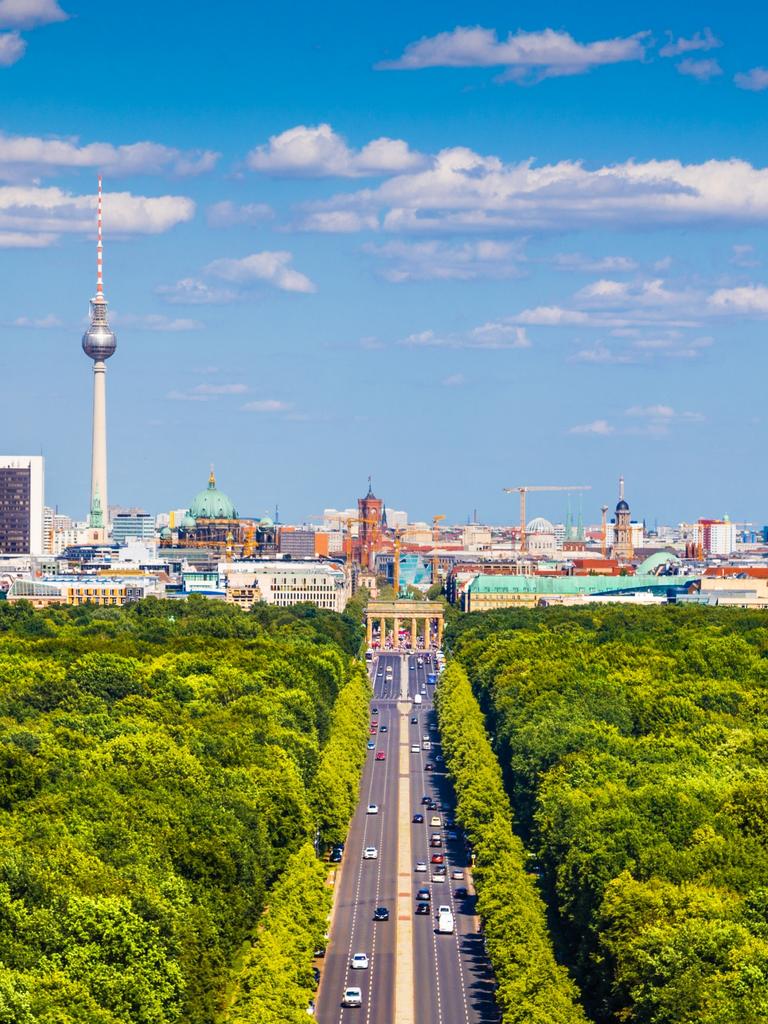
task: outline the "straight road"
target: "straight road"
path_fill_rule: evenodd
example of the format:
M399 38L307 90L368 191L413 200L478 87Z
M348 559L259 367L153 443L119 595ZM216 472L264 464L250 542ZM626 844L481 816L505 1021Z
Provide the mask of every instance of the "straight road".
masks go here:
M379 723L362 779L358 806L351 824L338 886L329 946L322 967L316 1014L319 1024L395 1024L397 898L407 880L397 878L398 849L403 829L409 829L414 870L418 861L426 862L427 871L411 871L413 1024L496 1024L499 1018L493 999L493 976L483 950L473 895L456 897L456 888L472 886L468 878L451 878L454 872L466 869L467 853L459 831L452 829L454 798L444 770L428 674L435 671L433 657L384 652L373 660L371 671L374 688L371 721ZM403 791L409 794L410 806L398 805L398 764L401 738L407 744L410 779ZM436 909L444 904L452 907L456 925L454 934L436 934ZM362 988L363 1008L341 1008L342 994L348 985ZM431 891L431 913L416 915L416 893L423 885ZM445 855L445 881L436 881L430 862L432 853ZM350 968L351 957L361 951L370 957L367 971ZM410 713L401 719L396 705L401 692L411 702ZM390 911L390 921L373 922L373 911L381 905ZM376 846L379 858L364 861L361 854L366 846ZM430 847L430 836L440 834L442 846ZM425 796L439 805L432 811L422 804ZM370 803L378 804L378 814L365 813ZM414 813L424 814L424 823L412 823ZM411 704L417 692L422 698L421 705ZM400 737L401 722L410 735ZM440 818L440 824L431 824L432 815ZM435 770L424 769L429 762Z

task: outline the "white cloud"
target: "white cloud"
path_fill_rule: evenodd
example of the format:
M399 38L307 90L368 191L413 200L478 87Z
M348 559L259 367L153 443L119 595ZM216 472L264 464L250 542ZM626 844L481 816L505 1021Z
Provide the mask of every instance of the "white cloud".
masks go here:
M762 91L768 88L768 69L761 67L755 67L746 72L737 73L734 77L734 82L739 88L750 91Z
M249 388L245 384L237 383L235 384L201 384L197 385L192 389L194 393L214 396L229 395L240 395L248 392Z
M172 173L181 176L196 175L213 169L220 155L210 150L195 150L185 151L154 142L144 141L125 145L97 142L81 145L78 139L43 138L34 136L17 136L0 133L0 176L8 180L26 180L31 175L51 174L62 169L75 169L92 168L108 175ZM2 47L0 42L0 62L2 62Z
M334 210L330 211L319 211L308 214L296 225L300 230L327 233L353 233L365 230L377 230L379 226L378 216L371 214L363 214L350 210Z
M28 29L43 25L67 20L69 16L59 5L56 0L0 0L0 28Z
M730 263L738 267L749 268L755 267L760 264L760 260L756 258L754 245L746 244L735 244L731 246L731 252Z
M454 349L484 349L493 350L527 348L532 346L524 327L507 324L490 322L472 329L464 334L438 334L431 329L412 333L398 343L410 347L438 347Z
M609 256L593 258L580 253L562 253L556 255L552 261L556 269L569 271L592 272L598 273L609 272L617 273L635 271L639 266L633 258L622 256Z
M26 41L22 39L18 32L10 32L6 33L0 33L0 67L9 67L16 63L24 54L26 50Z
M676 65L677 71L681 74L695 78L700 81L708 81L712 78L721 75L723 72L719 62L715 59L710 58L697 60L692 58L687 58Z
M667 405L659 405L641 406L634 406L629 408L624 412L627 416L635 417L669 419L673 418L676 414L674 409Z
M174 333L198 330L203 328L204 324L197 320L186 318L170 318L161 314L150 314L142 315L113 313L112 320L115 326L126 327L139 330Z
M246 403L242 407L243 411L263 413L274 413L287 411L292 408L291 404L275 399L263 399Z
M220 304L234 301L239 295L232 289L213 287L200 279L191 277L182 279L171 285L159 285L155 290L157 294L161 296L169 303L184 305Z
M529 325L560 326L587 325L596 324L602 326L604 322L600 320L596 320L585 312L556 306L540 306L522 311L513 318L519 323Z
M289 266L293 255L286 251L263 251L240 259L226 258L215 260L206 267L204 272L213 276L229 282L241 284L252 283L256 281L270 284L279 289L286 291L308 293L316 291L316 285L305 275Z
M577 425L570 428L569 433L574 434L605 436L614 433L615 428L604 419L597 419L588 423Z
M663 279L642 280L638 282L615 281L610 279L601 279L586 286L576 293L575 298L578 304L584 304L588 306L600 306L615 309L639 308L644 310L655 309L686 309L693 306L700 298L699 294L691 291L676 291L668 288Z
M221 201L208 207L206 214L208 224L213 227L248 226L259 225L274 216L273 208L265 203L255 203L240 205L236 204L231 201Z
M708 26L701 32L697 32L689 39L682 37L675 39L670 35L670 41L659 50L660 57L675 57L692 51L705 51L722 46L721 41L716 38Z
M760 222L768 220L768 168L754 167L744 159L712 160L698 164L684 164L677 160L632 162L589 169L579 162L567 161L537 167L531 160L509 165L494 156L483 157L463 147L440 151L425 170L395 175L374 188L345 193L311 204L308 209L325 212L354 211L368 216L384 210L383 228L391 231L516 232L532 230L570 230L587 227L599 228L727 221Z
M603 365L622 364L628 364L638 361L631 352L623 351L617 351L608 347L601 343L597 343L593 347L580 350L571 358L572 362Z
M585 44L576 42L569 33L547 29L542 31L509 33L505 39L499 39L495 31L479 27L459 27L452 31L421 39L408 45L400 59L378 63L378 69L410 70L432 67L502 67L506 69L498 81L530 82L549 77L580 74L598 66L638 60L644 58L646 33L639 33L629 37L601 40Z
M484 277L500 279L519 276L519 263L525 259L522 241L511 243L490 240L476 241L451 244L435 240L414 243L394 241L379 245L371 244L364 246L364 251L392 264L383 270L383 276L389 280L397 283L413 280L445 279L450 280L469 280Z
M708 305L712 311L720 313L734 313L763 315L768 313L768 286L760 285L748 285L739 287L717 289L707 300Z
M43 248L53 244L57 239L57 235L41 233L41 234L17 232L0 231L0 248Z
M76 195L55 187L47 187L8 185L0 187L0 231L20 232L24 233L38 231L50 236L63 232L94 232L96 216L96 195ZM144 197L125 192L111 192L104 195L104 230L111 234L161 233L180 223L190 220L194 216L195 204L190 198L179 196Z
M205 402L210 400L210 396L206 395L179 391L180 390L173 389L166 394L166 398L173 401L188 401Z
M379 137L358 150L350 148L342 136L338 135L328 123L315 126L298 125L270 138L268 144L257 147L247 155L247 166L253 170L273 174L308 177L338 176L351 177L397 173L415 169L426 163L423 156L410 150L405 141Z
M455 373L456 374L451 374L445 377L441 380L441 385L445 387L459 387L465 383L465 378L463 374Z
M14 327L44 329L57 328L62 326L62 322L58 317L53 314L48 314L42 317L31 317L21 316L16 318L13 322Z

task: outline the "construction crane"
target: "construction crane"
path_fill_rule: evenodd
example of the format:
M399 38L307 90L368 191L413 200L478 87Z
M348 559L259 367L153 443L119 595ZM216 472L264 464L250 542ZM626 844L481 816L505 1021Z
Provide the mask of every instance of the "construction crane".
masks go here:
M432 572L432 584L434 585L438 580L439 556L438 558L437 547L439 543L439 524L447 517L443 514L437 514L432 517L433 531L433 550L431 570Z
M502 489L507 493L519 493L520 497L520 553L527 552L526 518L526 497L528 492L561 491L573 492L591 490L591 485L525 485Z
M306 518L313 520L333 520L339 523L343 537L342 544L345 554L351 559L351 524L363 524L376 528L379 524L377 519L368 519L339 513L326 516L313 515ZM370 542L371 549L375 546L376 535L374 530L374 536Z
M601 548L602 558L605 559L607 554L607 518L608 506L604 504L601 508Z

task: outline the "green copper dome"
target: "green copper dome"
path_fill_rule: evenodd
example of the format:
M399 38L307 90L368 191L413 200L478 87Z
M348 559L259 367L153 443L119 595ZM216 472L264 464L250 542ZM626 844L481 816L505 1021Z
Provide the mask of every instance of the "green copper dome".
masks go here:
M237 513L230 499L223 493L217 489L213 470L211 470L207 489L200 492L196 495L189 509L189 515L195 519L232 519L237 518Z
M187 513L182 519L180 525L181 529L188 531L195 529L196 525L196 521L194 517Z

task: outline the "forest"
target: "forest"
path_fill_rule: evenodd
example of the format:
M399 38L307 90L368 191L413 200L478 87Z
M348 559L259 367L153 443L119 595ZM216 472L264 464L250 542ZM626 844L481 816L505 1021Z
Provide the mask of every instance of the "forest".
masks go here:
M512 610L464 617L451 625L447 640L455 659L469 677L502 768L517 833L527 848L549 910L550 931L558 958L569 967L591 1019L641 1024L756 1024L768 1020L768 619L762 612L667 607Z
M367 737L369 685L363 668L351 659L361 640L360 621L302 605L292 609L257 608L251 613L200 598L181 603L149 599L124 609L60 608L41 612L0 602L0 1024L209 1024L214 1021L271 1020L267 1013L254 1015L254 964L275 941L292 960L292 972L273 975L271 997L282 1000L282 1020L304 1020L312 987L311 954L324 932L329 897L314 847L335 840L351 815ZM304 935L295 934L305 914ZM329 758L336 769L329 781Z

